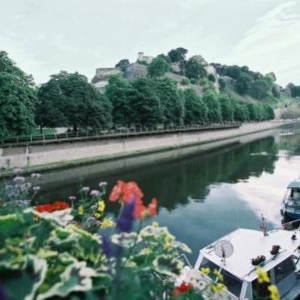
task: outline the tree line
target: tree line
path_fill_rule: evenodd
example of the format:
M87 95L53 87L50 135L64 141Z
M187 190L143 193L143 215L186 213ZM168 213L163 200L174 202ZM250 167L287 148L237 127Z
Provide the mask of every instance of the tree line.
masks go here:
M273 109L269 105L262 103L241 103L224 93L217 94L213 89L207 89L201 96L192 88L179 89L173 80L160 74L155 73L157 68L153 68L148 77L140 77L129 81L120 76L111 76L104 93L101 93L90 84L85 76L78 73L70 73L63 71L50 77L49 81L38 87L33 83L32 77L24 73L8 56L6 52L0 50L0 137L11 135L29 134L36 126L53 128L58 127L68 127L74 130L105 129L121 126L136 126L145 127L186 125L228 122L263 121L274 118ZM167 61L162 55L159 59Z

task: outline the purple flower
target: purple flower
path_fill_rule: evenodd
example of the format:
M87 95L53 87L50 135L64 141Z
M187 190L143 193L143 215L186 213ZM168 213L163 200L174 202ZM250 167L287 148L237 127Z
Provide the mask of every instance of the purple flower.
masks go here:
M97 190L92 190L90 193L90 195L96 197L100 195L100 192Z
M127 202L123 207L121 211L120 215L117 221L117 227L120 231L125 232L129 232L131 231L133 226L134 218L135 201L130 201L132 202Z
M22 176L16 176L15 178L14 176L13 182L17 184L21 184L25 182L25 178Z
M82 191L86 193L91 189L88 187L82 187Z
M19 168L16 168L13 170L14 174L19 175L23 173L23 169ZM10 163L10 160L9 161Z
M113 252L111 241L109 239L106 235L101 235L102 239L102 250L105 255L109 258L113 256L114 253Z
M72 201L76 200L76 197L74 196L69 196L69 200Z
M107 182L100 182L99 185L99 187L105 187L107 184Z

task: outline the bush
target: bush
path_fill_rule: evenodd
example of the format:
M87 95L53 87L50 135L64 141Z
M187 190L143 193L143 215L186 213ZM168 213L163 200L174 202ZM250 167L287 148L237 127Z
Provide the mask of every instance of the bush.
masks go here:
M181 84L185 86L190 84L190 82L188 78L184 77L183 79L182 77Z

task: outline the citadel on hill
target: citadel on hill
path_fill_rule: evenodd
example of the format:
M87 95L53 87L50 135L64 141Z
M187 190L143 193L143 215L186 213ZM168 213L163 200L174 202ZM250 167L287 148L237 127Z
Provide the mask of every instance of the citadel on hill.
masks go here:
M97 68L96 73L92 80L92 83L98 90L103 91L108 82L109 77L113 75L122 75L126 79L130 80L139 77L143 77L147 76L147 66L153 61L154 57L145 55L144 52L138 52L138 54L136 62L128 64L124 72L122 72L120 68L116 67L108 68ZM186 88L180 84L182 80L182 76L180 76L181 71L180 62L171 62L171 68L170 72L168 72L167 76L170 77L178 83L178 88ZM219 76L216 70L213 65L208 65L204 67L207 73L207 74L211 74L218 78Z

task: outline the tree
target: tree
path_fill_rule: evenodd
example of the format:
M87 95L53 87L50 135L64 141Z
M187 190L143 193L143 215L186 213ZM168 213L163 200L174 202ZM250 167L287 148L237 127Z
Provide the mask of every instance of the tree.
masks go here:
M106 86L105 95L109 100L112 104L112 120L115 125L123 125L129 127L133 119L133 113L132 104L134 97L135 99L136 92L134 88L131 83L124 79L119 76L111 76L109 79L109 84Z
M226 83L224 79L223 78L219 78L218 80L219 86L221 91L224 91L226 87Z
M185 73L188 78L198 79L206 76L207 74L206 70L205 69L206 63L202 57L201 56L202 60L199 60L199 56L192 56L186 63L186 73Z
M188 89L183 91L184 97L184 102L185 114L184 123L187 124L202 124L207 122L207 114L208 110L206 106L199 95L198 95L194 89Z
M208 74L208 77L207 77L209 81L214 82L216 82L216 77L212 74Z
M162 122L166 125L176 124L177 125L183 125L184 107L184 102L182 97L177 88L176 82L169 78L159 79L154 81L155 87L155 91L160 101L162 109L163 117Z
M225 94L221 94L219 97L219 100L221 109L221 113L223 122L232 122L234 119L234 111L233 100L229 96Z
M168 52L168 55L171 60L171 62L183 62L185 61L185 57L188 51L188 50L185 49L181 47L180 47L176 49L172 49L172 50Z
M121 70L123 74L125 73L127 68L130 64L129 60L127 59L123 59L119 61L115 66L117 68Z
M35 125L34 121L35 107L37 101L36 90L31 77L26 74L19 68L15 64L8 56L6 52L0 50L0 137L5 137L8 135L15 135L28 134Z
M238 93L242 95L250 93L249 92L250 88L253 81L252 77L248 74L244 73L236 80L235 84L235 88Z
M207 115L209 124L210 123L218 123L222 122L221 107L216 94L210 90L208 90L208 91L204 93L202 99L203 101L206 105L208 109L208 113Z
M180 67L182 76L183 75L185 75L185 69L186 55L188 51L185 49L181 47L179 47L179 48L171 50L172 51L168 52L168 56L170 59L172 63L178 63Z
M147 126L154 126L162 122L163 118L163 109L158 96L155 91L155 87L154 80L150 78L143 78L141 77L134 80L132 84L135 89L131 105L133 112L133 116L132 121L136 124L140 124L142 127Z
M263 79L259 79L257 80L256 80L251 83L249 92L253 97L261 100L266 98L269 94L270 88L267 82Z
M111 105L106 98L101 96L99 92L90 84L88 82L86 77L76 72L74 73L68 73L63 71L58 74L52 75L50 80L42 86L42 91L39 93L40 99L39 111L46 113L38 118L39 124L42 126L55 126L59 124L65 124L69 126L72 126L74 131L77 131L79 127L86 129L90 127L93 128L103 128L108 127L111 121ZM49 106L53 106L49 113L58 112L58 118L54 120L54 123L47 123L52 118L47 113L47 109Z
M147 68L148 74L151 77L155 77L153 78L164 76L166 72L168 72L170 69L170 63L168 63L165 59L157 57L158 58L154 58Z
M249 117L251 121L261 121L262 119L261 110L259 106L260 105L257 105L253 103L248 103L247 106L249 113Z
M235 100L233 101L234 113L234 120L238 122L242 122L249 121L249 113L247 108L245 104L240 103Z

